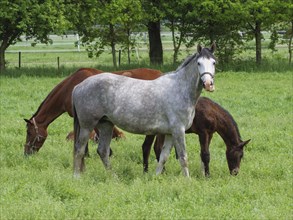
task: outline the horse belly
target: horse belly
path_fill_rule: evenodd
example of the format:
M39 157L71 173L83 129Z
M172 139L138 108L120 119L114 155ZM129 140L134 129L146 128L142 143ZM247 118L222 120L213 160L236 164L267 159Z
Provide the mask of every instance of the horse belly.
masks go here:
M131 133L138 134L150 135L161 134L168 134L172 132L169 130L169 126L164 124L163 123L158 121L157 123L156 121L144 120L135 118L131 120L131 123L128 122L130 121L116 120L111 120L115 125L124 130Z
M161 133L165 134L170 133L168 119L164 116L163 112L158 111L158 112L154 111L154 108L149 109L147 108L140 108L137 106L132 108L118 107L110 114L107 115L110 121L117 126L122 129L129 132L139 134L148 134L146 135Z

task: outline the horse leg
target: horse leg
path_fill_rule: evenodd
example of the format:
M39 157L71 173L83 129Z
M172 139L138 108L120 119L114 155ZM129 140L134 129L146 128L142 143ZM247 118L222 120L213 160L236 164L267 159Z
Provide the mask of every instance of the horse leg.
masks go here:
M166 135L165 138L164 144L160 154L159 162L157 167L156 172L157 175L161 174L164 168L164 164L165 164L169 156L171 149L173 145L172 136L170 135Z
M88 145L88 141L85 148L85 157L89 157L88 158L90 157L89 152Z
M156 139L154 145L154 151L156 156L157 162L159 162L160 156L160 154L162 150L164 143L165 139L165 135L158 134L156 137ZM162 172L166 171L165 170L165 165L164 167Z
M85 158L85 151L87 144L90 132L89 130L80 128L79 137L76 137L77 139L76 143L74 145L74 175L75 177L79 177L81 172L83 172L85 169L84 156Z
M173 142L175 146L178 156L180 164L182 168L183 174L184 176L189 177L188 163L187 156L186 147L185 136L185 132L183 128L182 131L178 132L175 132L172 134L173 138Z
M97 151L106 169L110 169L109 154L110 156L110 143L112 138L113 126L114 126L111 122L107 121L108 122L102 122L98 124L100 139Z
M201 153L200 153L202 164L202 169L203 173L207 178L210 174L209 169L210 156L209 147L212 136L207 133L203 133L199 134L199 139L201 147Z
M148 172L148 163L151 147L155 137L155 135L146 135L145 139L142 146L143 158L143 168L144 172Z
M162 150L164 144L165 136L166 135L162 135L158 134L156 137L156 139L154 145L154 151L156 156L157 162L159 162L160 156L160 154Z
M99 143L100 136L99 131L98 129L94 129L95 135L94 139L96 143ZM110 146L110 151L109 156L111 157L113 154L113 152ZM117 131L116 132L119 130L117 128L116 131L114 126L113 132ZM98 149L97 152L98 154Z

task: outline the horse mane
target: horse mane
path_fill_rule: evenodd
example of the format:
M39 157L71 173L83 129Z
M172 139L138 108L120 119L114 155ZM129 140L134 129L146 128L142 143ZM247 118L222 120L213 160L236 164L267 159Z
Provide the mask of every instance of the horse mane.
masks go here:
M200 57L205 57L209 59L211 58L216 59L213 53L212 52L209 48L203 48L200 53L199 56Z
M183 62L176 70L177 71L186 66L190 63L190 61L194 59L194 58L198 56L198 53L195 53L195 54L188 56Z
M62 87L65 82L71 78L70 76L69 78L67 78L60 82L56 87L51 90L51 91L47 96L42 102L39 106L37 110L33 115L31 118L31 119L33 118L37 115L44 104L48 99L50 97L54 94L57 89L57 92L60 88L61 87Z
M238 126L232 115L229 113L231 112L229 112L217 103L211 100L218 108L218 109L222 110L225 114L226 115L227 115L229 119L230 119L236 130L236 132L240 139L241 139L241 137Z
M199 52L201 53L196 53L187 57L183 62L176 70L177 71L186 66L195 58L198 59L200 57L205 57L209 59L211 58L216 59L212 52L209 48L201 48L203 49Z

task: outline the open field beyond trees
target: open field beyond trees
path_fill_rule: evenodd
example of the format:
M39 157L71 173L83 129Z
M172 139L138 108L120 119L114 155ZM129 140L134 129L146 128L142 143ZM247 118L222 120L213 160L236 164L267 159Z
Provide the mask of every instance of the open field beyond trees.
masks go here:
M104 52L98 57L89 58L85 47L81 45L77 48L77 35L64 35L62 36L52 35L49 37L53 40L53 44L37 44L32 48L33 40L24 40L9 47L5 53L6 58L7 68L11 69L19 66L29 68L33 67L52 68L67 68L73 68L73 70L81 66L92 67L102 66L108 69L113 67L111 52L111 48L106 47ZM289 54L288 53L288 46L285 42L276 45L276 52L268 49L270 33L263 32L262 53L263 59L261 67L260 65L261 70L272 71L288 70L293 67L288 65ZM245 42L246 49L234 57L233 62L228 64L219 62L217 67L221 70L246 71L253 71L260 67L255 65L255 48L254 41ZM135 47L131 50L130 65L135 66L142 66L149 65L149 49L147 33L143 32L135 35L136 43ZM170 32L162 32L161 34L164 53L164 66L171 64L173 59L173 46ZM129 66L127 58L126 50L117 45L117 51L116 55L119 64L119 50L121 51L120 58L120 70L124 65ZM187 57L186 56L192 54L196 51L196 45L188 49L182 44L179 56L179 62ZM175 64L172 68L167 70L173 70L179 64ZM216 49L221 51L221 48Z
M238 125L243 140L252 139L245 149L245 153L238 176L234 177L230 176L225 156L225 146L221 138L215 134L211 144L210 178L206 178L201 174L198 137L193 134L187 135L187 148L191 178L187 179L182 176L181 169L173 151L166 165L166 174L155 176L156 161L153 151L151 152L149 173L143 175L141 145L145 136L136 135L125 132L126 138L110 143L115 155L111 158L112 170L106 171L96 153L96 145L90 141L90 158L86 159L87 170L80 180L73 179L73 143L65 140L66 134L73 129L73 120L65 113L48 127L49 136L39 153L27 158L23 156L23 150L26 134L24 118L30 118L47 95L55 86L75 69L63 68L59 70L47 68L32 68L10 69L0 76L0 177L0 219L293 219L292 153L293 131L292 99L293 85L292 71L278 71L238 72L226 71L218 73L216 77L216 91L212 93L203 92L201 96L207 96L220 104L232 114ZM174 67L162 67L162 71L165 72Z

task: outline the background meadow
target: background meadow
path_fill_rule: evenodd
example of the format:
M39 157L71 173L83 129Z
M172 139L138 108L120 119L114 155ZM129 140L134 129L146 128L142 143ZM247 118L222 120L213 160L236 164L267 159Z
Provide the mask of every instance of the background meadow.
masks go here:
M211 155L210 170L211 174L210 178L206 178L201 174L198 137L194 134L187 135L187 148L191 179L183 178L179 163L175 158L173 151L167 163L165 175L155 176L156 163L154 153L151 152L149 173L143 174L141 145L145 137L125 132L126 138L118 141L112 141L111 146L115 155L111 158L112 170L106 171L96 153L96 145L90 141L90 158L86 159L86 172L79 181L72 177L73 143L65 140L67 133L72 130L73 120L66 113L54 121L48 128L49 135L39 153L27 158L23 156L23 149L26 133L24 118L30 118L47 95L54 87L75 69L64 68L58 71L48 68L24 68L9 70L0 76L0 185L0 219L173 219L293 219L292 153L293 127L292 103L293 81L292 71L221 72L216 75L216 90L213 94L203 91L202 96L207 96L220 104L232 114L238 125L243 140L252 139L246 148L239 175L235 177L230 176L225 156L225 146L221 138L215 134L210 147ZM172 68L166 66L163 73Z

